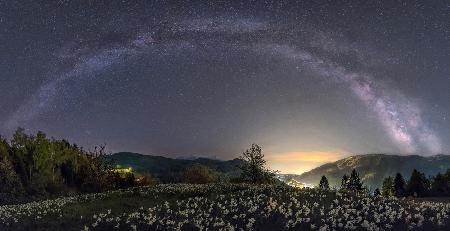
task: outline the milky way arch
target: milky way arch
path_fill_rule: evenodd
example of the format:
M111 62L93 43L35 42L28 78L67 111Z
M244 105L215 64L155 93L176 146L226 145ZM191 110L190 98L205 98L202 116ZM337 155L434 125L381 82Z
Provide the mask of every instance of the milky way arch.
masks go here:
M95 45L98 41L83 43L75 41L55 52L56 62L51 65L58 67L58 63L72 63L71 67L64 69L55 68L48 76L48 80L41 85L37 92L14 112L6 122L5 127L11 129L35 119L35 117L51 109L53 102L68 80L85 81L89 82L90 78L130 58L151 52L157 56L168 55L175 55L186 50L193 50L200 49L204 46L213 46L218 40L222 45L248 49L257 53L272 56L277 56L294 61L305 68L312 70L329 80L344 83L361 102L374 112L380 123L395 145L405 153L414 153L420 150L425 150L430 153L441 153L441 145L438 137L429 127L423 118L421 108L411 100L403 96L399 97L393 91L382 87L382 83L378 82L368 73L361 71L353 71L333 60L327 58L323 53L333 56L345 55L351 57L363 66L368 65L373 61L364 51L364 47L357 46L334 34L320 31L304 26L287 29L274 22L234 17L216 17L214 18L186 19L178 19L167 22L158 28L150 31L143 31L127 36L123 39L107 45L99 47ZM291 42L279 42L277 38L285 36L291 38Z

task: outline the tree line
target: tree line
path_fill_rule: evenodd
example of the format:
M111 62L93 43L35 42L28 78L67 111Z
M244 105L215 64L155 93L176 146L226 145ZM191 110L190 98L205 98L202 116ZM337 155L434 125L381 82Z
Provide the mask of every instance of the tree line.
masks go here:
M437 175L427 178L424 173L414 169L408 181L405 180L401 173L397 173L395 177L389 176L383 179L381 191L377 187L373 193L376 197L379 195L389 197L393 196L398 197L406 197L410 196L417 197L446 197L450 196L450 169L444 174L438 173ZM348 177L345 173L341 180L340 190L357 191L368 191L362 182L357 172L354 168ZM322 176L318 186L321 189L327 190L330 189L329 183L326 176Z
M439 173L434 176L427 178L424 173L414 169L408 181L405 181L404 177L399 173L397 173L394 178L390 176L385 178L383 182L381 194L385 196L408 197L406 196L423 197L439 197L450 196L450 169L444 174Z
M365 190L367 191L367 189L363 184L359 176L358 172L354 169L353 169L350 175L344 174L341 180L340 190L342 190L358 192ZM327 178L325 177L327 176L322 176L320 181L319 184L319 189L328 190L330 189L329 183Z
M38 132L34 135L26 134L23 128L19 128L15 132L10 140L0 137L0 186L0 203L7 203L48 197L54 195L64 195L82 192L98 192L112 189L128 187L135 185L135 179L133 174L121 174L114 171L106 156L105 150L104 146L95 148L94 151L87 151L80 147L65 140L57 140L52 138L48 138L44 132Z

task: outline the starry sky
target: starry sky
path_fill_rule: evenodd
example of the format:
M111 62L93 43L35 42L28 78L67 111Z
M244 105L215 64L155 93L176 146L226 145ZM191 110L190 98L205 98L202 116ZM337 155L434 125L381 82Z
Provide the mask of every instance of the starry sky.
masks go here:
M88 148L104 143L111 152L130 151L171 157L194 156L228 159L236 157L253 142L262 146L271 167L287 173L298 173L332 160L353 154L380 153L431 155L450 152L450 4L447 0L417 1L112 1L88 1L0 0L0 133L8 138L17 127L24 127L30 132L41 130L58 139L64 138Z

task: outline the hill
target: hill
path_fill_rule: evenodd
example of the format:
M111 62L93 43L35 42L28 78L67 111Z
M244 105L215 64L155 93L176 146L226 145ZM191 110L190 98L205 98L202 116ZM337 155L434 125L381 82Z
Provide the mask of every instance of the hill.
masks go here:
M110 157L115 165L120 165L121 168L126 168L131 167L135 173L140 174L149 173L164 182L173 181L177 181L184 170L188 167L198 164L206 166L218 172L228 176L237 176L240 172L239 166L242 160L236 159L226 161L204 158L175 159L166 157L159 156L145 155L137 153L125 152L121 152L110 155Z
M340 186L341 177L345 174L349 174L354 169L356 169L364 183L372 189L381 186L384 177L393 176L398 172L399 172L408 180L414 168L425 173L426 176L436 175L439 172L444 173L450 168L450 155L439 155L427 157L415 155L403 156L397 155L375 154L367 154L348 157L332 163L328 163L300 175L291 175L284 178L292 178L302 182L317 185L322 175L325 175L329 180L331 186Z

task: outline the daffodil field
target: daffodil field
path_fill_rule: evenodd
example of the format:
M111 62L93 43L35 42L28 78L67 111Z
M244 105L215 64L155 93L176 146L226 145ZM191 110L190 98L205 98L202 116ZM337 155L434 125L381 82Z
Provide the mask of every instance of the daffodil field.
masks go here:
M267 185L257 186L241 184L211 184L207 185L168 184L160 185L69 197L17 205L0 206L0 230L450 230L450 203L379 197L350 193L312 189L297 189L286 186L273 186Z

